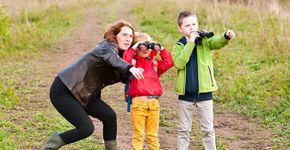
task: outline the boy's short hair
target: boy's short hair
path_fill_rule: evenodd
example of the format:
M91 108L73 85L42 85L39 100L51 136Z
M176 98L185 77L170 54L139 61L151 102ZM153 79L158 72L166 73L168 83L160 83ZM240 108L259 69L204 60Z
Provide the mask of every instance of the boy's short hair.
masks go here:
M191 16L195 16L196 18L196 14L192 12L188 11L183 11L179 13L178 16L177 20L178 24L178 26L181 26L182 24L183 19L188 17Z
M145 41L143 42L148 41L152 40L153 39L149 36L150 35L144 32L135 32L134 39L134 44L138 42L139 41Z

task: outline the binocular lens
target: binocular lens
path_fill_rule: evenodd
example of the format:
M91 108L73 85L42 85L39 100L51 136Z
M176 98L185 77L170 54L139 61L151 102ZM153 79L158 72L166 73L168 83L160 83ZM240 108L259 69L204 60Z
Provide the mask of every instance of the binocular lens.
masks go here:
M159 45L157 44L154 45L154 50L159 51L161 49Z
M137 47L141 50L146 50L147 48L148 47L144 44L141 44Z
M143 50L150 49L158 51L162 48L161 47L159 43L151 43L147 41L148 42L142 43L141 42L138 46L139 50Z

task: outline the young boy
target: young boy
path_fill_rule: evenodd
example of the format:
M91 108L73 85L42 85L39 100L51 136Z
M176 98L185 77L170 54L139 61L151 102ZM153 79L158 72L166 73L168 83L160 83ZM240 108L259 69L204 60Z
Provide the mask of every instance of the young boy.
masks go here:
M200 121L201 129L203 132L203 140L202 138L203 145L206 150L215 150L216 148L214 127L213 124L213 107L212 92L218 89L214 78L213 65L211 53L211 50L215 49L219 49L227 45L229 40L235 37L235 33L231 30L227 30L223 35L214 36L211 34L198 32L198 21L196 16L194 13L187 11L179 12L178 19L178 23L179 31L185 35L173 46L172 56L174 64L178 71L176 82L176 92L179 96L179 118L178 135L177 150L187 150L190 143L190 134L193 118L193 110L195 106L197 109Z
M137 42L132 48L124 52L123 59L136 67L143 68L144 70L143 74L144 78L140 80L132 78L129 85L128 94L132 99L132 112L131 112L133 127L133 136L132 143L134 150L142 150L144 141L145 132L146 130L147 141L150 150L159 150L158 132L159 126L159 114L160 110L159 103L159 99L162 94L162 87L159 79L160 75L166 71L173 66L173 62L170 53L155 42L151 38L148 34L144 33L135 33L135 42ZM157 56L157 51L160 51L161 60L155 59L156 54Z

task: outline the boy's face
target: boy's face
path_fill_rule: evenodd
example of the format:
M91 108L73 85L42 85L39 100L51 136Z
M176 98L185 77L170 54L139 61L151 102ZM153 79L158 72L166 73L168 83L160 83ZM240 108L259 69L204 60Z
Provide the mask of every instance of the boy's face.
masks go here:
M181 27L180 25L179 27L179 31L183 33L187 38L190 38L190 34L194 32L198 31L198 21L196 17L194 16L189 16L185 18L182 21Z
M144 58L149 56L152 50L151 49L141 50L140 50L137 48L136 54L141 57L145 57Z

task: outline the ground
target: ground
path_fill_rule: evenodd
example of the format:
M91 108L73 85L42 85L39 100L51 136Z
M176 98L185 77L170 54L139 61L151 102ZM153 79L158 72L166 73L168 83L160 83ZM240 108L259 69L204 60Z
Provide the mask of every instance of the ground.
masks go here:
M77 60L82 55L91 50L102 38L104 29L107 24L112 23L111 19L106 18L106 15L111 13L113 7L116 15L117 14L116 18L125 18L130 21L133 25L137 24L132 16L128 14L127 9L122 8L116 2L112 6L106 6L101 10L94 9L88 10L86 17L80 25L73 32L69 37L57 43L51 52L43 53L41 57L35 60L30 61L35 67L33 76L27 78L26 81L30 78L40 78L39 82L35 83L35 87L33 89L37 94L31 95L31 97L40 97L39 99L46 101L39 101L35 100L33 103L33 108L28 108L37 110L46 107L50 107L54 112L54 109L49 100L48 93L50 85L58 71ZM249 118L232 112L227 108L222 107L222 105L215 103L215 125L217 140L220 141L230 149L272 149L271 137L274 136L272 132L262 128L259 123L253 121ZM176 140L178 120L177 107L178 109L178 100L173 88L169 86L164 86L164 95L162 96L160 101L162 109L160 128L160 132L159 132L161 148L165 150L172 150L176 149ZM111 105L117 114L118 120L118 142L120 150L125 150L132 149L131 145L132 129L130 115L130 113L126 112L126 104L123 99L123 85L119 83L114 85L106 87L102 93L102 99ZM95 125L95 131L93 135L95 139L102 139L102 126L99 120L92 118ZM194 137L200 137L201 133L197 123L194 123L192 135ZM191 141L193 146L189 149L200 149L200 138L195 138ZM146 144L144 149L147 149Z

